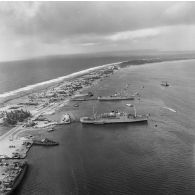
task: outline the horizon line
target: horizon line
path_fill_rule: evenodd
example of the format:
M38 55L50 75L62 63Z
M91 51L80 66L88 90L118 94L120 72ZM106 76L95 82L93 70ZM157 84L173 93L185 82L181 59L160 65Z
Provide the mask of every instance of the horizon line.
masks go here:
M6 63L20 61L24 61L40 59L45 58L51 57L55 57L68 56L66 57L75 56L84 56L88 55L89 57L95 55L102 54L107 55L109 54L114 56L111 57L120 57L115 54L121 55L121 57L125 57L126 56L122 56L122 52L124 52L124 54L127 54L127 52L135 52L137 53L132 53L132 55L136 56L140 55L144 55L144 53L139 54L138 51L143 52L145 52L148 56L149 52L151 56L152 52L155 54L161 54L159 53L169 54L167 53L174 54L182 54L180 53L187 54L195 54L195 50L163 50L147 49L149 50L143 49L138 49L136 50L130 50L112 51L104 51L89 53L79 53L61 54L56 54L42 55L30 57L22 58L18 58L10 60L0 60L0 63ZM99 57L101 57L100 55Z

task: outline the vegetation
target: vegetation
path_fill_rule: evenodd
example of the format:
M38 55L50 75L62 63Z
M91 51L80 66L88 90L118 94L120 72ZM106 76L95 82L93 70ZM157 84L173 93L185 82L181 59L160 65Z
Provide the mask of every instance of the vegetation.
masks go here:
M8 111L4 112L4 116L3 121L4 121L4 125L14 125L18 123L16 122L22 122L27 118L32 116L30 112L29 111L25 111L23 109L19 110L18 110L7 112Z

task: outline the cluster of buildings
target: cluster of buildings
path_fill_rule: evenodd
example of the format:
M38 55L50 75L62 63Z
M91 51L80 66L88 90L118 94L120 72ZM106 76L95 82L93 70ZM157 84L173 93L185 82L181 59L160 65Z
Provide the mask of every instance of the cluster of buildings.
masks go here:
M108 76L118 69L118 66L112 65L89 72L83 75L76 78L64 81L53 86L31 94L20 99L18 103L10 104L0 109L0 121L4 116L3 114L5 111L10 112L15 110L22 109L29 111L32 115L32 117L20 123L18 122L14 130L18 130L23 128L38 127L43 128L50 127L58 123L56 121L52 121L44 117L45 113L48 113L55 110L57 108L67 100L77 92L83 88L87 87L91 85L96 81ZM22 162L20 158L25 158L26 153L32 145L32 141L28 140L24 141L15 139L14 140L13 135L10 134L12 138L6 137L3 142L0 143L4 145L0 149L0 194L8 194L14 190L20 182L26 170L27 164L26 162ZM61 119L60 123L70 123L70 114L64 114ZM18 134L15 132L13 131L13 133ZM88 95L93 95L89 93Z
M82 89L82 88L90 86L93 82L98 80L111 74L116 70L118 69L118 65L112 65L110 66L109 66L92 71L85 74L76 78L64 81L60 83L56 84L56 86L50 87L42 90L38 92L33 93L27 96L25 100L24 99L20 102L15 105L11 105L6 107L4 110L10 112L18 109L18 108L26 110L32 111L32 115L33 114L42 110L57 103L61 102L71 96L75 94L75 92ZM0 111L0 122L3 121L3 112Z
M61 83L57 86L42 91L38 93L35 93L29 96L29 101L37 102L38 101L43 103L43 101L46 105L50 103L59 101L63 100L68 97L73 95L74 93L75 92L83 88L91 85L94 81L99 79L105 77L114 72L114 70L118 69L116 65L115 67L114 65L105 68L88 73L82 76L75 79L73 79L69 81L65 81Z
M21 99L21 101L16 104L12 105L7 105L4 110L2 107L2 110L9 112L14 111L18 109L23 109L29 111L34 115L38 115L41 111L46 110L53 107L57 107L61 104L67 99L72 96L77 92L82 89L89 86L100 79L108 76L118 69L118 65L112 65L105 67L88 72L78 77L63 81L63 82L59 83L52 87L49 87L38 92L35 92L29 95L25 98ZM36 126L35 122L33 122L35 118L33 119L32 117L32 120L28 120L24 126L25 127L31 127ZM2 122L3 124L3 111L0 110L0 123ZM43 122L41 122L40 127L43 126L47 126L50 124L45 124L47 121ZM39 119L38 122L39 124Z

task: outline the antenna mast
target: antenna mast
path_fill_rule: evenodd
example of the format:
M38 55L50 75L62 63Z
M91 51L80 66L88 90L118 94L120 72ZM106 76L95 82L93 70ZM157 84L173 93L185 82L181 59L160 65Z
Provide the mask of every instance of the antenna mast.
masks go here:
M136 117L137 116L136 111L135 105L134 107L133 105L134 111L134 116Z

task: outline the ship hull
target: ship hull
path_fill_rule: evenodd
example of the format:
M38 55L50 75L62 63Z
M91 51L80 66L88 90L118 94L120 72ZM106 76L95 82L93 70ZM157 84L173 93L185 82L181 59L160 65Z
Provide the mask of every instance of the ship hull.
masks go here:
M132 97L98 97L98 100L101 101L114 101L127 100L133 100L136 98Z
M108 120L88 120L84 118L81 118L80 121L81 123L86 124L91 124L98 125L107 124L122 123L134 123L147 122L148 120L147 116L146 118L135 119L123 120L112 119Z
M39 141L35 141L34 140L33 145L42 146L56 146L60 144L56 142L52 143L44 143Z
M170 85L168 84L161 84L161 86L168 87Z

